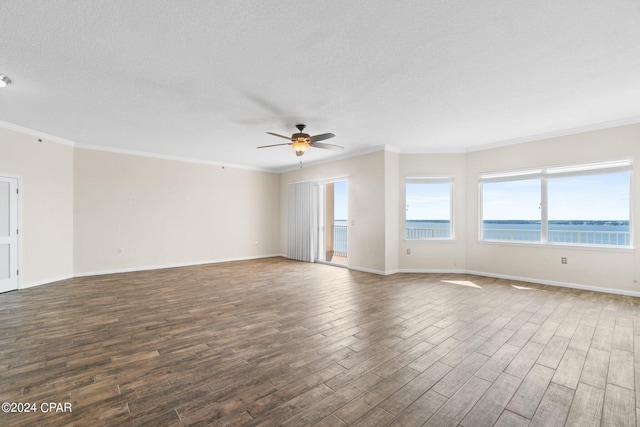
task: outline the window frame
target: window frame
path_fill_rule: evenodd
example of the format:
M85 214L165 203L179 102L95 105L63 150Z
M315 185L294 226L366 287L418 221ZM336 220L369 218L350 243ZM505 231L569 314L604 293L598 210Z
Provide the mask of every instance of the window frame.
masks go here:
M634 249L633 216L633 161L629 158L610 160L610 161L558 165L501 172L481 173L478 179L479 210L478 215L478 241L482 242L507 244L528 245L570 246L582 248L613 249ZM557 178L580 176L592 176L602 174L610 174L628 171L629 185L629 245L621 245L598 244L565 242L548 242L549 227L548 211L549 207L548 198L548 181ZM483 238L484 232L483 203L483 183L515 181L527 179L540 179L541 195L541 224L539 241L489 239Z
M455 182L455 177L451 176L406 176L404 183L405 208L404 211L404 240L408 242L416 242L451 241L455 240L455 226L454 222L455 214L454 206ZM436 237L414 238L407 238L407 183L420 184L449 184L449 237Z

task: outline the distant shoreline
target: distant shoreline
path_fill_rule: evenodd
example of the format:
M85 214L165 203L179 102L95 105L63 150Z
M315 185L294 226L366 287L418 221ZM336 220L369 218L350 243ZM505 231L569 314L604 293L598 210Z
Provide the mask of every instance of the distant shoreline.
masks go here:
M629 220L549 220L548 224L571 225L618 225L622 226L629 225ZM484 220L483 222L487 224L540 224L540 221L520 220Z
M629 220L549 220L548 224L567 225L584 225L601 226L605 225L616 226L629 226ZM526 225L540 224L540 220L483 220L483 224L521 224L519 225L528 224ZM407 222L416 223L429 223L448 224L450 220L428 220L406 220ZM347 223L347 219L335 219L334 223Z
M551 243L578 244L614 246L627 246L631 245L630 221L626 220L552 220L547 222L547 230L545 230L545 240ZM542 240L542 226L541 221L529 220L484 220L481 226L483 240L504 241L515 241L538 242ZM451 222L447 220L405 220L406 239L447 239L451 234ZM346 246L348 220L335 220L334 223L336 235L342 236Z

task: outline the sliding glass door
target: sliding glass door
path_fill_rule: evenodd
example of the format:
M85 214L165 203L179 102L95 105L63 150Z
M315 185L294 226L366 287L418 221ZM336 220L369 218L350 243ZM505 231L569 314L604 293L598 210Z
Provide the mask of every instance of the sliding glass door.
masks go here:
M318 247L318 261L323 262L340 265L348 265L348 182L345 180L319 184L318 187L319 200L318 204L319 208Z

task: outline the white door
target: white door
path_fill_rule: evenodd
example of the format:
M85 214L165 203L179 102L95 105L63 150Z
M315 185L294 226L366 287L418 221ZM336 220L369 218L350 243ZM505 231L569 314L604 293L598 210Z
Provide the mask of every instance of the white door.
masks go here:
M0 177L0 292L4 292L17 289L18 287L18 212L18 181L16 178Z

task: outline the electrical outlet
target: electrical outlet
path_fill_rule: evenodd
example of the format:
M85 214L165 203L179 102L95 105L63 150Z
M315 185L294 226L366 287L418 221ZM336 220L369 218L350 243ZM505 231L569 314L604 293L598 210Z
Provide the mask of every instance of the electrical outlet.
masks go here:
M561 263L563 264L567 264L567 257L561 257Z
M411 249L409 248L407 248L406 251L407 254L411 254Z

